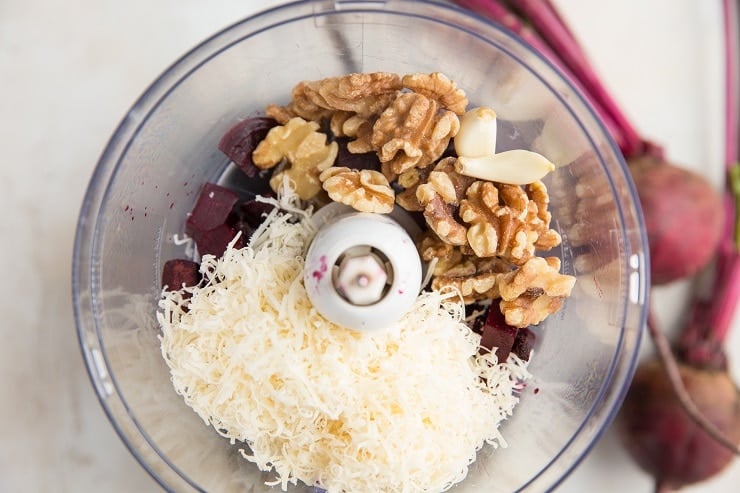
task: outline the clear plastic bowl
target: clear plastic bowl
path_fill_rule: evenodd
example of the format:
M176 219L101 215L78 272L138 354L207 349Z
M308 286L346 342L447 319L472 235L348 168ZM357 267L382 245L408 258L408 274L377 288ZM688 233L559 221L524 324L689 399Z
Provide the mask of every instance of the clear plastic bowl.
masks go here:
M537 329L538 338L530 370L536 379L526 388L514 416L501 427L508 449L483 448L465 480L454 489L461 492L543 491L555 487L583 457L614 417L632 376L645 315L647 286L645 238L636 196L620 154L585 101L555 69L506 30L446 4L393 0L385 2L326 1L293 3L261 13L220 32L183 57L156 80L130 110L108 144L93 175L80 213L73 264L73 293L81 347L94 387L112 424L137 460L169 491L264 492L280 489L263 484L274 477L242 459L237 450L199 419L174 392L159 347L155 315L162 262L184 255L184 246L175 241L204 181L223 181L248 190L250 183L229 173L231 166L217 148L218 140L238 119L260 113L267 103L286 103L295 82L351 72L387 71L401 73L443 71L467 92L472 105L493 106L500 120L498 149L527 148L541 152L559 166L545 179L550 191L554 227L561 232L563 271L578 277L575 289L562 310ZM314 491L300 484L289 491Z

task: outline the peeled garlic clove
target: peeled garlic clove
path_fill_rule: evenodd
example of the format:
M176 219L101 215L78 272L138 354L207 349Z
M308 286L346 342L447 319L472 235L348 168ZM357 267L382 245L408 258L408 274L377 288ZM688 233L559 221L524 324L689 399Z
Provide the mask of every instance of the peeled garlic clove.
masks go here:
M476 157L488 156L495 153L497 130L496 114L490 107L477 107L466 112L462 117L460 121L460 128L454 138L454 145L457 156Z
M525 185L542 179L546 174L555 169L555 165L542 155L532 151L522 150L512 150L481 157L472 157L462 156L458 158L455 167L457 172L466 176L502 183L516 185Z

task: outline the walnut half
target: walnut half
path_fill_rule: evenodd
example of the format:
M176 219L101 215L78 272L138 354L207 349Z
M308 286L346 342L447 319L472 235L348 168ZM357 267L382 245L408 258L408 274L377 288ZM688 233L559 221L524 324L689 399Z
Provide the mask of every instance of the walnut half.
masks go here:
M467 189L466 198L460 203L460 215L463 221L469 225L467 232L468 243L479 257L499 256L520 265L534 256L536 248L547 250L560 243L560 236L554 231L549 229L550 215L547 209L548 199L546 188L542 182L536 182L525 187L486 181L476 181Z
M572 276L560 274L560 260L556 257L532 257L518 269L498 277L498 290L501 297L500 308L505 317L506 323L515 327L525 327L538 324L548 316L558 311L561 307L565 298L570 295L576 279Z
M468 103L468 100L464 91L456 86L455 82L450 79L445 75L439 72L435 72L430 74L418 73L405 75L402 79L403 86L413 91L424 95L439 102L445 108L459 115L464 114Z
M390 213L393 208L395 199L393 190L382 173L372 170L355 170L345 167L330 167L321 173L319 177L324 189L332 200L348 205L361 212L384 213Z
M383 166L383 172L389 180L395 179L399 174L414 167L424 168L439 159L459 129L459 119L453 111L441 110L438 102L421 94L411 92L399 94L386 109L382 112L373 126L371 144Z
M455 157L441 159L428 176L427 182L416 186L416 197L423 210L426 223L443 241L455 245L466 245L467 241L466 234L466 227L457 220L455 216L461 200L473 179L458 174L454 171Z
M273 167L284 160L288 161L287 168L277 172L271 177L270 184L275 192L281 186L285 177L294 183L296 193L303 201L314 197L321 189L319 174L334 163L338 150L338 146L336 142L327 143L327 135L318 131L319 125L314 122L310 122L295 116L284 125L273 127L255 149L252 156L254 164L261 169L268 169Z

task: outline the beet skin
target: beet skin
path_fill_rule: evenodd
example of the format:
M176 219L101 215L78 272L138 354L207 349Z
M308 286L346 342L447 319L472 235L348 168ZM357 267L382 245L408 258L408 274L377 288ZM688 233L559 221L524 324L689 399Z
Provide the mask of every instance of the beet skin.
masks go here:
M639 367L620 413L618 423L625 447L639 466L652 475L663 491L675 489L707 479L725 468L734 458L733 453L708 435L683 410L666 376L665 371L658 361L652 360ZM723 432L730 440L740 441L740 393L728 374L722 371L698 369L679 362L681 378L689 394L703 415Z
M650 253L651 281L653 285L666 284L695 274L709 262L716 251L720 239L724 219L722 202L719 194L704 177L691 171L669 164L655 156L647 154L630 160L630 170L637 189L645 220Z
M223 135L219 143L219 149L237 166L249 177L255 177L260 171L254 164L252 160L252 154L254 150L266 136L270 129L278 125L278 122L271 118L267 117L251 117L243 120L237 123L229 129L227 133Z

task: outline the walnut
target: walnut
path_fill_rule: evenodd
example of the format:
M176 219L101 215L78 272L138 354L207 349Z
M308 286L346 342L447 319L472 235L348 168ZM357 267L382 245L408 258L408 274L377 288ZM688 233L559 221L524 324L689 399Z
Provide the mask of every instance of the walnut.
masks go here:
M499 288L499 278L511 271L511 265L506 261L496 258L483 259L476 256L469 256L462 254L461 261L440 274L435 275L432 282L432 289L441 290L452 288L459 292L466 304L482 300L495 299L500 297Z
M455 206L446 203L439 195L435 195L430 201L424 204L424 215L427 225L445 241L453 245L463 245L467 242L466 229L462 224L458 223L454 217L455 210Z
M429 174L427 182L416 186L416 197L419 203L423 207L425 220L430 227L442 240L454 245L465 245L467 241L467 231L465 226L459 223L455 217L459 204L469 186L474 180L454 172L455 158L449 157L441 160Z
M415 188L411 188L401 192L396 195L396 202L404 209L408 211L423 211L425 207L421 205L416 198L416 192Z
M436 193L440 196L444 202L448 204L459 205L460 201L460 196L453 180L453 174L441 170L435 169L429 173L427 183L420 185L417 189L417 198L424 203L429 201Z
M354 113L365 118L382 112L390 103L402 87L398 74L382 72L374 73L355 73L311 81L300 81L293 89L291 102L286 109L304 118L315 121L331 117L332 113L337 110Z
M456 277L448 276L439 276L435 277L432 283L432 289L439 291L443 291L452 289L460 294L464 303L469 304L479 300L494 299L499 297L498 294L497 284L498 274L494 273L482 273Z
M403 208L408 211L423 211L424 207L417 198L417 191L419 186L425 183L431 170L427 168L422 169L418 168L411 168L398 176L396 183L405 189L396 195L396 202Z
M326 144L327 136L318 131L319 125L314 122L308 122L299 117L291 118L285 125L273 127L255 149L252 156L254 164L261 169L270 169L287 158L288 167L275 173L270 180L271 187L277 191L286 177L294 183L297 195L304 200L314 197L321 189L319 174L334 163L338 150L338 145L334 142Z
M323 99L316 92L315 86L318 85L318 81L311 82L309 81L300 81L293 89L291 94L292 98L286 110L307 120L318 122L326 118L330 117L334 109L328 106Z
M382 72L375 73L356 73L310 81L301 81L293 87L291 102L287 106L270 105L266 106L266 114L282 124L297 116L309 121L319 122L332 119L331 131L337 136L345 135L340 128L345 120L356 115L370 124L364 131L362 146L367 150L350 150L350 152L361 153L372 151L369 144L374 118L388 106L402 88L401 79L397 74Z
M546 187L542 181L536 181L525 186L524 188L527 195L536 206L536 215L540 222L535 221L530 217L526 218L538 232L538 237L534 244L537 249L544 250L549 250L560 244L562 240L560 234L556 231L549 228L551 221L551 214L548 209L549 205L549 195Z
M332 77L309 83L309 91L314 90L325 103L327 108L353 112L362 117L367 117L379 113L385 109L395 97L397 93L402 87L400 78L397 74L385 72L376 72L372 73L354 73L336 77Z
M468 103L468 100L463 90L457 88L456 83L441 73L438 72L429 74L422 74L420 73L405 75L402 80L403 86L415 92L426 96L437 101L445 108L459 115L464 114Z
M421 239L418 244L418 249L422 260L429 263L435 261L433 275L441 275L454 267L463 263L463 254L459 248L443 241L432 232L428 231L422 235Z
M416 192L417 198L421 204L427 204L438 196L444 203L454 205L459 205L451 179L444 172L436 171L431 171L426 183L419 185Z
M422 177L421 173L419 168L411 168L398 176L397 181L398 185L406 189L419 185L421 181Z
M388 182L381 173L373 170L355 170L345 167L330 167L321 173L320 178L324 189L332 200L346 204L361 212L388 213L392 211L394 204L394 193Z
M434 262L432 288L436 290L453 289L461 294L465 303L469 303L480 300L499 297L497 278L504 273L511 271L511 265L506 261L496 258L480 258L474 255L466 254L463 247L451 245L443 241L432 232L427 232L422 237L418 245L421 258L427 262Z
M272 118L276 120L279 124L284 125L291 119L297 116L296 114L287 107L279 106L273 104L269 104L266 108L265 112L267 116Z
M560 237L555 231L549 230L550 215L547 209L547 193L540 181L523 188L521 186L483 181L477 181L468 188L465 199L460 203L460 216L464 222L470 225L467 232L468 243L479 257L500 256L521 265L534 255L535 248L549 249L560 242Z
M347 150L354 154L363 154L374 150L370 142L376 117L373 116L365 118L351 112L337 111L332 116L330 122L330 128L335 137L354 137L354 140L350 141L347 146Z
M336 137L344 137L348 136L344 130L344 126L346 122L356 115L354 113L346 111L336 111L332 113L330 118L329 127L332 133Z
M384 174L391 180L412 167L425 167L438 159L446 149L450 140L459 130L459 120L456 114L448 110L440 110L439 103L419 93L402 93L397 96L390 105L380 115L374 125L371 143L384 167Z
M565 298L569 296L575 282L575 277L559 274L560 260L556 257L532 257L517 269L508 273L501 275L498 280L498 288L501 298L500 307L505 316L506 323L515 327L525 327L538 324L551 314L557 312L562 305Z

